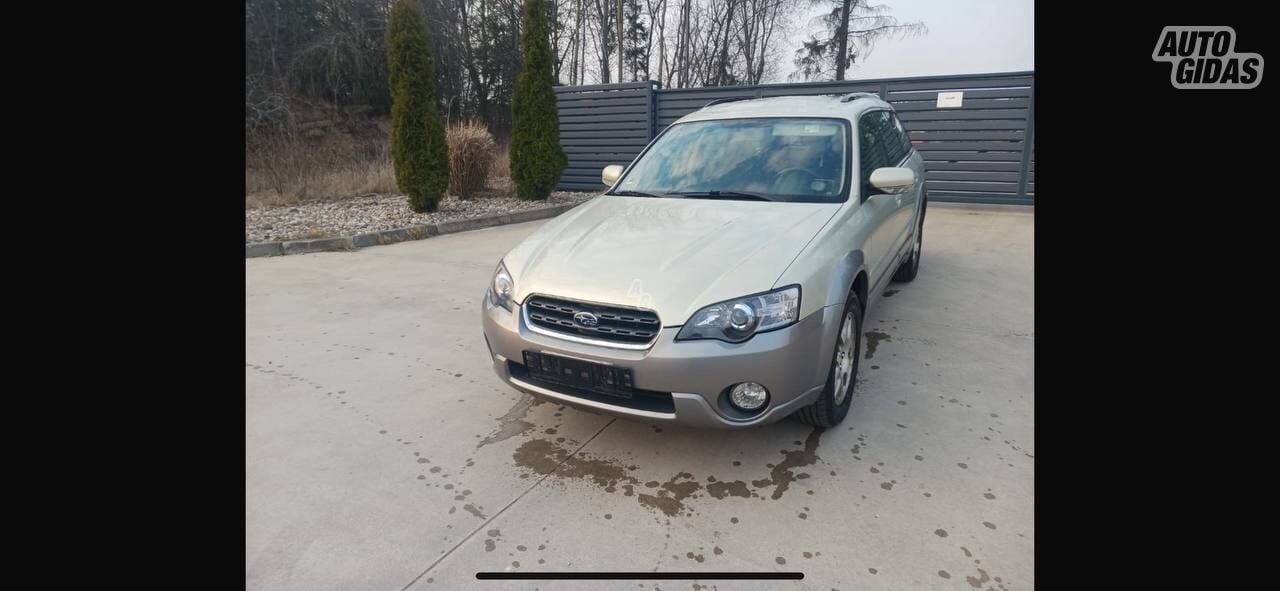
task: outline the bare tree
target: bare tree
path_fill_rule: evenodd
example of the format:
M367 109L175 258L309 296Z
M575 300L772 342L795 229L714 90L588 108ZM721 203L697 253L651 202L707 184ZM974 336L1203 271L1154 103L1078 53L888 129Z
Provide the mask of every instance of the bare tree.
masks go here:
M656 33L658 43L658 72L657 79L661 82L665 71L666 57L665 29L667 6L667 0L645 0L649 19L648 36L646 42L646 53L652 57L653 40Z
M773 42L785 9L792 3L788 0L744 0L741 15L738 42L742 49L744 64L744 74L741 79L747 84L760 84L776 61L777 52Z
M615 45L615 36L613 32L614 17L613 4L614 0L587 0L591 5L592 12L591 27L594 42L593 46L599 66L599 75L601 84L607 84L611 83L610 59Z
M864 0L811 0L814 4L830 6L830 11L819 18L826 27L827 35L823 37L811 36L796 53L795 64L799 71L792 75L806 80L823 78L834 70L834 80L844 80L848 68L871 51L877 41L886 38L927 34L927 29L922 22L900 23L889 14L890 8L886 5L870 5Z
M568 85L581 85L579 78L579 48L582 42L582 10L583 4L582 0L572 0L572 16L573 20L572 29L569 35L566 49L568 54L569 68Z

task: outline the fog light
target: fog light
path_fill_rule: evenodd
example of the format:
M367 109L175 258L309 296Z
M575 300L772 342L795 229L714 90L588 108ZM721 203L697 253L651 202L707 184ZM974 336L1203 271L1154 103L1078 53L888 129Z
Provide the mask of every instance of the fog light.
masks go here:
M736 407L745 411L751 411L756 410L764 406L768 399L768 390L763 386L754 382L747 382L734 385L730 392L730 402Z

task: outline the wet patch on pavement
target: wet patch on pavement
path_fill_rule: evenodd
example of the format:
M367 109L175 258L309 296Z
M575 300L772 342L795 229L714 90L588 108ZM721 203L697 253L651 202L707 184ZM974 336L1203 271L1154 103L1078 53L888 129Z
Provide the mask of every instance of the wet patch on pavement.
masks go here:
M869 331L865 333L866 343L866 348L865 359L872 359L879 346L882 341L890 341L892 340L889 334L879 331Z
M527 395L521 395L520 400L504 415L498 419L500 423L498 429L482 440L476 446L477 450L485 446L503 441L525 433L533 429L535 424L524 420L531 407L541 404L540 400Z
M691 515L686 501L707 496L721 501L729 497L748 498L761 498L766 495L773 500L781 499L796 481L811 478L807 472L796 472L797 469L816 464L820 459L817 452L823 430L815 427L806 438L801 449L780 449L783 459L779 464L769 464L770 471L767 477L748 482L743 480L723 481L713 475L705 477L706 485L689 472L680 471L663 482L653 480L642 482L634 474L638 467L580 452L576 454L552 441L544 439L529 439L516 449L512 456L516 466L532 474L585 482L612 493L622 488L624 496L634 496L640 505L668 516Z

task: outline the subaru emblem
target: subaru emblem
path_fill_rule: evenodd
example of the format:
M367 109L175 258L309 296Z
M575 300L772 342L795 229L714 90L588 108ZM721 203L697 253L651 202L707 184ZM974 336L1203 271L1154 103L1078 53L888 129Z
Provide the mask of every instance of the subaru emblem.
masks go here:
M581 326L588 327L592 327L597 326L599 321L597 317L592 313L583 311L575 313L573 317L575 323Z

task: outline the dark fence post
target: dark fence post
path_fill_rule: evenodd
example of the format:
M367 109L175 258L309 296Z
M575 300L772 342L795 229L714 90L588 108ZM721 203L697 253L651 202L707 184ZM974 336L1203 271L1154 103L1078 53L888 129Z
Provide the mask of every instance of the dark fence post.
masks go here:
M648 120L649 128L648 137L651 141L655 137L657 124L657 111L658 91L661 86L660 82L650 80L646 88L648 99Z
M1034 144L1034 118L1035 82L1033 75L1030 87L1030 93L1027 111L1018 186L1018 197L1026 199L1027 195L1026 189L1029 163Z

